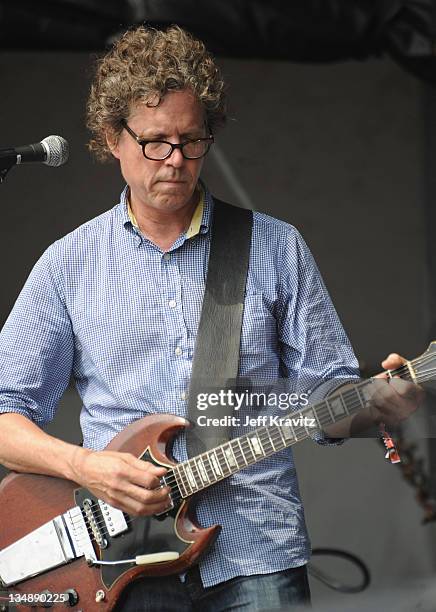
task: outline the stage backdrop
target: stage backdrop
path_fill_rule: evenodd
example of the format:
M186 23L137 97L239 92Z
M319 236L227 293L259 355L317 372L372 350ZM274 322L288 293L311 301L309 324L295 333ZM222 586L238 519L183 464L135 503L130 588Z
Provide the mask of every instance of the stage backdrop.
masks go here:
M297 226L311 247L358 357L373 371L387 353L395 350L413 358L425 349L428 320L425 263L425 230L423 198L424 126L421 108L421 84L388 61L315 66L276 62L221 60L221 64L229 83L230 117L226 130L217 135L217 149L208 158L203 177L218 197L270 213ZM1 281L0 316L3 323L35 260L51 242L117 203L123 184L115 163L103 167L92 161L87 151L84 112L90 72L90 58L87 54L51 53L1 53L2 95L0 99L0 147L38 141L49 134L61 134L71 142L71 162L58 170L35 164L13 169L0 190L1 213L0 240ZM353 441L340 448L321 448L306 442L296 449L302 492L314 546L340 546L365 558L375 576L370 596L381 598L380 589L390 585L405 585L434 573L436 561L433 554L434 528L420 526L421 513L396 467L385 465L381 448L373 441ZM80 400L68 390L51 431L74 442L80 439L77 423ZM335 595L313 582L315 602L330 601ZM346 608L359 599L344 595L340 600Z

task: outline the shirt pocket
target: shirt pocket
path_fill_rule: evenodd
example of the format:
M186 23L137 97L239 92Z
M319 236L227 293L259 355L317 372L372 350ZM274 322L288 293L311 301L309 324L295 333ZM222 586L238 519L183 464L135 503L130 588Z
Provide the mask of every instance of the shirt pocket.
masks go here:
M278 352L277 323L275 318L269 307L267 299L265 295L260 293L250 293L245 296L240 350L241 360L248 359L253 360L257 365L266 361L270 361L273 356L277 357Z

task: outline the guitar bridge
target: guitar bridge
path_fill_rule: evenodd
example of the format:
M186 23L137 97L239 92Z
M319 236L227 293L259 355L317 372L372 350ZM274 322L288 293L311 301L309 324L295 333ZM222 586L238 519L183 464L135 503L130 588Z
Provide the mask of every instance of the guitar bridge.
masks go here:
M2 585L6 587L10 586L54 568L63 565L76 558L84 555L88 558L96 559L95 554L80 508L76 507L63 514L56 517L0 551L0 578Z

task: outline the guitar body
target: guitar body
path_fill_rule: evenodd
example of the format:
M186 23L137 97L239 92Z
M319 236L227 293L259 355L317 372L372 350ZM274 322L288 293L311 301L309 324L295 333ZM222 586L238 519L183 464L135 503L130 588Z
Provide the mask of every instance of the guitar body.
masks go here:
M321 429L355 413L368 404L375 379L368 379L297 413L289 412L289 420L264 426L222 444L182 463L176 464L170 452L173 437L189 425L185 419L171 415L150 415L133 423L115 437L106 450L128 452L137 457L168 468L166 484L170 488L173 507L164 514L147 517L131 517L114 508L106 506L88 491L73 482L57 478L26 474L10 474L0 484L0 574L14 605L22 597L14 609L28 611L32 596L46 592L49 605L32 605L33 609L69 607L77 612L109 612L113 610L122 592L131 581L146 576L162 576L180 573L191 567L215 540L222 528L217 525L201 529L189 508L189 499L196 493L281 450L309 437L308 426L292 422L291 416L307 417ZM432 342L423 355L386 374L390 379L397 376L417 384L434 379L436 342ZM384 431L388 453L392 461L392 441ZM66 604L59 600L61 595L70 597ZM122 564L98 565L122 560Z
M133 563L108 566L89 565L84 557L80 558L9 587L8 593L25 596L49 591L54 608L65 609L65 605L73 610L87 612L99 610L108 612L113 609L124 588L133 580L146 576L161 576L179 573L193 565L204 551L214 542L220 531L220 526L216 525L205 529L201 528L190 513L189 501L181 500L166 515L146 517L127 517L128 530L112 538L106 533L106 543L101 547L94 543L94 549L99 560L110 561L134 558L138 555L148 555L170 551L179 553L179 557L174 560L137 565ZM0 551L57 516L88 499L97 504L97 498L74 482L47 476L11 473L0 483ZM117 435L108 446L107 450L128 452L138 457L169 468L176 465L169 451L174 435L189 424L186 420L177 416L156 414L138 420ZM71 605L56 601L56 595L71 592ZM17 610L29 610L29 606L16 603ZM40 603L37 610L43 607Z

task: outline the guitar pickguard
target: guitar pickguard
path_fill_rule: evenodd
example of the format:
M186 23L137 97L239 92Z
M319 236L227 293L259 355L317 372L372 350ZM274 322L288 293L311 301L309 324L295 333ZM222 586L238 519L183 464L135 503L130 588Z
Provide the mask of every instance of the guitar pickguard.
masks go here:
M138 517L125 514L128 530L114 537L109 535L103 520L101 516L97 498L85 488L75 490L75 498L77 505L82 506L85 500L92 500L93 506L100 531L106 542L106 548L99 548L98 558L103 561L117 561L125 559L132 559L139 555L145 555L173 551L181 555L191 546L192 542L186 542L179 537L176 530L177 518L185 503L179 501L174 503L174 507L166 513L161 515L143 516ZM127 571L135 567L135 562L117 565L101 565L101 576L106 587L111 588L116 581ZM161 465L155 460L147 449L140 458L156 465Z

